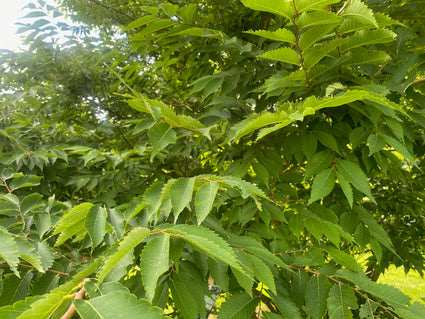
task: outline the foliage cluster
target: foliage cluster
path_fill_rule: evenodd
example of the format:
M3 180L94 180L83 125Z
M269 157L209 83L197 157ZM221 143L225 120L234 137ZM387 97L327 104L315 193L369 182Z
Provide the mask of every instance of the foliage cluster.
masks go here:
M425 33L417 22L425 13L425 7L420 1L300 0L188 0L176 1L154 0L62 0L58 9L41 0L28 5L30 10L19 32L26 33L27 52L1 52L0 187L0 318L161 318L207 318L212 312L220 318L424 318L425 308L393 287L377 283L377 279L391 264L424 273L424 221ZM359 264L355 255L369 253L366 268ZM59 19L64 13L81 25L71 26ZM59 37L62 30L75 32L65 41Z

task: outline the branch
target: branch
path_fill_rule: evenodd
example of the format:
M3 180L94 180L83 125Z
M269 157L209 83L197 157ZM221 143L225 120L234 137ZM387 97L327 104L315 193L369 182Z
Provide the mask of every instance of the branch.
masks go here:
M79 299L83 299L86 291L84 285L87 282L91 280L89 278L85 278L82 282L81 284L81 288L78 292L73 295L73 299L75 300ZM76 309L73 303L71 303L71 304L67 310L61 318L62 319L71 319L74 315L76 313Z
M412 84L414 84L412 85L416 84L420 83L425 82L425 77L423 77L421 78L415 79Z
M51 269L47 269L46 272L49 272L57 275L64 276L70 276L68 275L70 274L57 271ZM19 264L16 265L19 267L25 268L32 269L36 270L36 268L32 266L24 264L17 263ZM0 268L9 268L10 266L11 265L1 263L3 264L0 264Z

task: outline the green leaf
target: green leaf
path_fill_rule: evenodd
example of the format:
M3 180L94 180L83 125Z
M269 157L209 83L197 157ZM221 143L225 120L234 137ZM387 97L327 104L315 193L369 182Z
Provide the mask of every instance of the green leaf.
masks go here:
M291 43L291 44L295 42L295 36L292 32L287 29L283 28L273 31L262 30L250 31L244 32L251 34L263 37L272 40Z
M315 26L302 32L302 33L299 40L299 46L302 51L303 51L310 47L321 40L334 29L335 24L325 24L327 25L323 25Z
M21 205L21 210L22 214L26 215L28 213L32 210L36 208L44 206L41 200L43 197L43 196L37 193L33 193L23 198Z
M177 137L175 132L168 124L164 123L159 123L149 129L148 133L147 133L150 139L152 146L152 150L150 158L151 162L157 154L171 143L175 143Z
M306 171L304 175L304 180L306 180L312 176L317 174L319 172L324 170L329 167L332 163L334 159L334 155L332 152L326 151L315 153L312 157L307 163Z
M300 30L310 27L320 25L334 25L334 26L338 25L342 22L342 18L332 12L328 11L314 11L312 12L304 12L298 16L295 22L297 26Z
M275 294L277 293L273 274L271 270L261 259L256 256L248 254L247 257L248 259L251 263L253 267L254 272L254 276L258 279L258 281L262 283Z
M28 309L19 316L18 319L46 319L50 318L56 310L60 307L69 303L69 297L72 293L80 284L82 280L86 278L95 271L97 265L95 261L83 270L74 275L70 281L54 289L47 294L43 295L43 298L38 299L30 305L30 309Z
M159 19L158 18L152 15L147 15L133 21L126 26L123 30L123 31L127 31L138 27L143 26L150 23L155 21Z
M254 10L268 12L276 14L291 19L294 14L294 8L292 3L286 1L274 0L270 0L266 2L259 0L240 0L245 6Z
M249 319L254 312L260 300L257 296L253 298L249 295L245 293L241 294L237 294L233 295L227 300L223 303L218 315L218 319Z
M367 227L372 236L377 240L384 246L396 255L394 247L390 238L383 228L383 227L378 224L375 219L366 210L366 209L360 206L355 206L354 211L359 215L360 219Z
M300 65L300 60L297 52L290 48L286 47L281 48L269 51L266 52L259 56L260 57L266 59L274 60L287 63L296 65Z
M199 226L209 213L211 210L218 190L219 186L217 182L213 181L205 184L200 187L196 194L195 199L195 210L198 224Z
M352 314L350 309L357 309L358 307L356 298L352 289L346 285L340 284L335 284L330 290L328 299L327 299L329 319L338 318L350 319L353 318Z
M385 135L383 135L383 137L388 144L392 146L395 150L411 163L416 166L416 163L413 157L406 147L402 144L396 139L392 137Z
M105 207L96 206L92 206L88 212L85 219L85 227L89 235L92 242L92 247L94 248L98 246L102 242L106 232L106 221L107 213Z
M367 7L367 5L360 0L352 0L344 9L343 7L343 11L339 13L342 17L346 17L351 18L375 27L378 28L378 25L371 9Z
M195 178L180 178L174 183L172 185L170 189L170 194L169 194L173 208L174 220L176 222L180 213L184 210L183 209L189 205L192 199L192 195L195 181Z
M297 8L299 13L306 11L313 10L319 10L317 11L313 12L318 14L323 11L319 11L320 9L327 8L327 6L333 4L338 3L342 0L298 0L297 3Z
M332 247L328 247L324 249L329 253L329 254L334 261L339 264L355 271L362 272L362 269L360 264L358 264L354 257L343 251Z
M42 267L44 271L52 267L54 261L54 257L51 249L47 243L45 242L38 242L37 244L37 248L38 254L40 257Z
M2 227L0 227L0 240L1 246L0 253L0 257L6 261L13 271L17 277L20 277L18 272L17 269L17 265L19 261L19 250L17 245L13 236L12 236Z
M367 178L365 174L361 169L361 168L352 162L345 160L338 159L337 162L336 169L338 173L344 179L351 184L357 189L367 196L372 202L376 203L374 198L371 193L370 186Z
M305 300L305 305L308 313L312 319L321 319L325 315L327 308L327 301L328 295L331 285L326 277L322 275L317 276L315 275L310 278L308 285L306 289Z
M199 226L180 224L161 230L170 234L175 234L192 245L196 249L210 257L216 258L233 267L243 272L243 270L238 262L235 254L226 241L225 241L214 232L206 228Z
M320 131L318 132L316 132L315 136L316 136L320 143L329 148L333 150L338 153L340 153L338 145L336 139L331 135L327 133Z
M327 196L331 192L334 187L335 183L335 171L332 167L324 170L317 174L313 181L312 187L311 196L308 202L308 205L322 198Z
M161 309L153 306L146 300L135 298L137 297L124 291L116 291L88 300L81 299L77 300L74 300L74 304L78 313L82 319L105 319L128 318L158 319L163 318Z
M40 184L41 177L34 175L25 175L23 176L15 177L9 184L9 188L12 190L16 190L22 188L36 186Z
M373 155L375 153L383 149L386 145L385 139L381 136L377 134L372 134L368 137L367 141L369 145L369 156Z
M164 186L162 182L157 181L151 185L150 186L145 192L143 195L143 202L147 204L148 221L149 220L151 220L152 216L157 212L161 205L162 192L163 186Z
M175 304L180 313L181 317L185 319L198 318L199 312L199 308L195 298L187 288L187 284L181 280L179 280L178 276L173 276L173 279L169 281L169 285L171 292L172 297Z
M344 177L344 176L337 172L337 176L338 182L341 187L346 198L351 208L353 207L353 191L349 183Z
M105 277L119 261L123 258L129 253L138 245L148 236L150 235L150 231L148 228L140 227L136 227L131 230L120 242L117 251L113 255L108 257L103 266L99 274L99 282L102 282Z
M41 264L41 259L34 245L28 241L22 238L16 238L15 241L18 247L19 251L20 258L26 261L30 264L36 269L40 272L44 272L44 270Z
M141 257L141 273L147 297L151 302L153 300L158 279L161 274L168 270L169 266L169 251L170 245L169 234L160 235L153 238L147 243L142 252Z

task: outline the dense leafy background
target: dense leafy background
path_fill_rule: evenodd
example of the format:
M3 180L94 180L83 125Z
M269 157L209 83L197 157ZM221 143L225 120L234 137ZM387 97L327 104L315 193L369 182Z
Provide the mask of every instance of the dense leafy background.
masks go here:
M392 287L375 282L390 264L424 272L424 221L425 34L420 22L425 12L422 1L298 0L184 1L61 0L56 9L41 1L30 3L20 30L30 48L25 52L1 51L0 158L0 318L118 318L157 318L164 316L189 319L218 314L218 318L424 318L425 307ZM72 18L73 26L62 21L63 14ZM68 29L74 33L65 39L59 35ZM357 262L369 256L365 265Z

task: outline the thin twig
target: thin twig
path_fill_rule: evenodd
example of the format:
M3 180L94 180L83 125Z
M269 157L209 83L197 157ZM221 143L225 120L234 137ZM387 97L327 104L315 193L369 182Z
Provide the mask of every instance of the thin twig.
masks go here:
M46 272L49 272L57 275L64 276L69 276L69 274L65 273L50 269L47 269ZM18 263L17 266L19 267L31 269L36 270L36 268L30 265L22 264ZM8 264L0 264L0 268L8 268L11 266Z
M84 286L86 282L90 281L90 279L89 278L85 278L82 282L81 284L81 288L78 292L73 295L73 299L75 300L79 299L83 299L85 295L86 290ZM71 303L71 304L67 310L61 318L62 319L71 319L74 315L76 313L76 309L73 303Z

